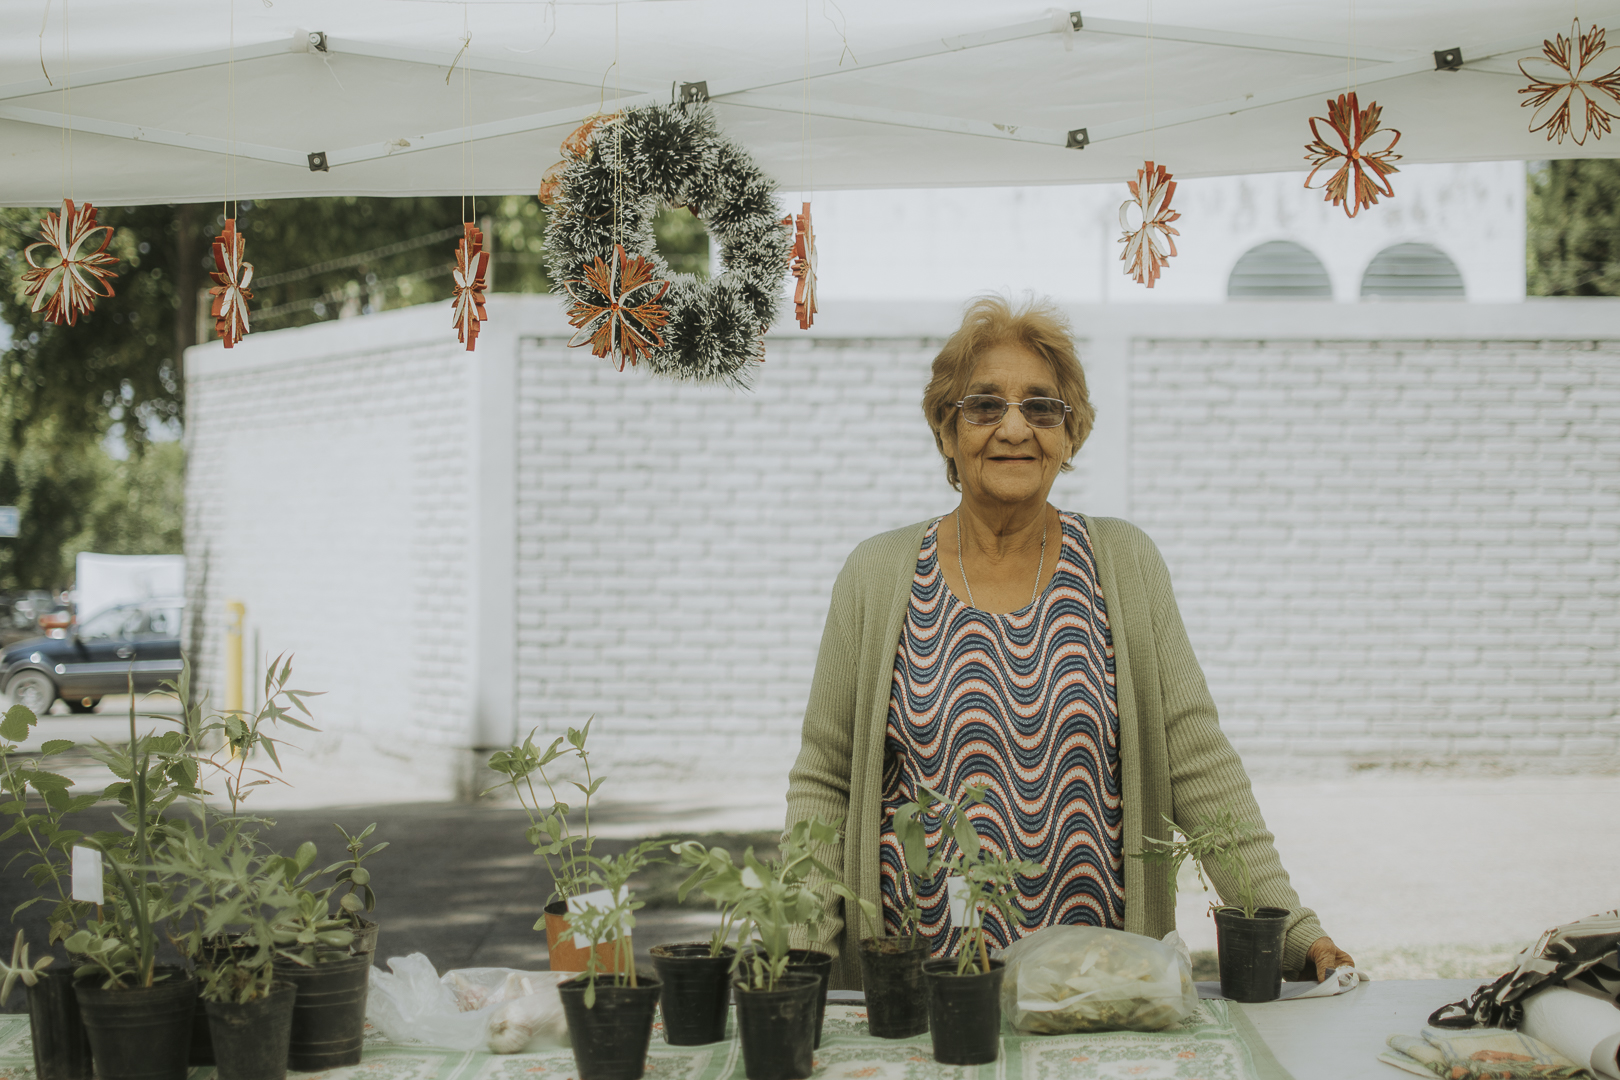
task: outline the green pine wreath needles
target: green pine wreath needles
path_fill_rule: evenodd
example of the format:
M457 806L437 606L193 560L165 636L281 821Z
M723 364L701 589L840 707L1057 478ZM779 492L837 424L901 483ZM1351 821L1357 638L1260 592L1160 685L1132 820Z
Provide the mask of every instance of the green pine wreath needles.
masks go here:
M667 378L747 387L752 377L751 363L763 359L763 335L777 317L794 238L775 200L776 186L743 149L718 131L711 106L674 104L637 107L587 125L564 143L565 159L555 177L553 209L546 228L547 267L554 281L584 287L588 270L599 260L612 267L617 243L632 261L638 257L652 264L651 279L671 282L656 302L666 311L668 320L654 330L660 340L642 353L650 373ZM720 248L724 271L708 280L673 272L656 250L652 221L662 203L688 208L701 219Z

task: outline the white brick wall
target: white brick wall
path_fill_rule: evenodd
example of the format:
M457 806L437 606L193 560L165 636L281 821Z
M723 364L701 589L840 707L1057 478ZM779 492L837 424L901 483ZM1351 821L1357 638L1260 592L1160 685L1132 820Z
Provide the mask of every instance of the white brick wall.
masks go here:
M1137 522L1155 537L1176 577L1183 613L1229 732L1254 753L1396 761L1496 755L1575 758L1620 755L1620 578L1620 341L1271 341L1137 342L1131 357L1133 505Z
M468 638L469 436L471 424L464 359L453 347L420 344L422 335L391 341L373 324L329 332L255 335L228 353L214 346L188 355L187 551L192 565L192 623L201 618L198 682L224 706L223 639L226 601L246 603L247 705L253 705L253 633L265 651L295 653L293 686L327 693L311 702L321 736L299 735L294 742L337 753L345 733L359 734L386 752L407 753L413 744L464 745L469 705Z
M702 779L714 761L749 761L757 776L782 776L791 761L831 584L847 552L865 536L947 511L955 504L917 404L931 357L960 314L953 304L838 305L809 332L773 332L754 392L662 383L565 348L567 329L553 297L498 297L473 357L447 340L440 309L411 310L252 338L232 353L192 353L188 551L199 574L207 553L203 674L218 694L221 604L243 598L266 649L298 651L301 684L323 690L322 722L412 763L427 790L449 790L468 758L436 748L493 746L536 726L549 736L596 713L598 761L617 770L669 768ZM1565 768L1615 764L1620 509L1620 303L1086 305L1071 309L1100 414L1096 434L1052 496L1057 506L1135 519L1163 548L1226 727L1256 767L1338 767L1356 761L1512 759Z
M832 581L851 548L867 535L948 509L952 499L917 403L936 344L916 339L839 341L774 339L754 393L673 384L614 369L553 338L527 342L520 353L518 613L519 725L555 731L597 713L609 756L627 765L742 755L783 772L791 762Z

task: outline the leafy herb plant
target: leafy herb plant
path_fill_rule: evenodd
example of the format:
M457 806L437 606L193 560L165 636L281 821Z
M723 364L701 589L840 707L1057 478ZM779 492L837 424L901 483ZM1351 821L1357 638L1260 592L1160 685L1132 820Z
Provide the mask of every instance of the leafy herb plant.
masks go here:
M621 981L632 989L638 985L630 936L635 924L634 913L645 905L635 898L628 884L633 876L648 865L650 853L657 844L648 840L616 857L587 857L584 881L588 892L603 890L609 894L610 903L569 910L570 930L590 940L584 976L587 982L584 999L587 1008L594 1008L598 975L602 974L598 946L612 942L615 968L606 973L616 983Z
M492 755L488 767L506 779L481 793L485 795L509 787L527 814L530 823L525 835L541 858L555 885L551 900L564 900L580 894L586 888L594 839L590 827L590 802L605 778L593 776L586 747L593 715L581 729L570 728L542 751L534 745L535 730L524 741ZM571 805L557 797L556 780L546 769L569 757L577 758L584 772L585 781L566 780L583 795L583 827L580 833L573 832L569 820ZM549 804L539 795L535 783L536 776L546 791ZM534 928L543 928L543 918Z
M1232 906L1248 918L1255 917L1257 905L1251 873L1238 848L1258 832L1254 825L1239 818L1234 808L1228 805L1190 829L1184 828L1166 815L1163 820L1170 831L1172 840L1144 837L1148 849L1133 856L1145 862L1166 865L1172 904L1175 896L1178 872L1185 860L1191 858L1197 867L1200 883L1207 891L1206 871L1218 866L1228 880L1236 883L1238 904ZM1211 903L1212 912L1222 906Z

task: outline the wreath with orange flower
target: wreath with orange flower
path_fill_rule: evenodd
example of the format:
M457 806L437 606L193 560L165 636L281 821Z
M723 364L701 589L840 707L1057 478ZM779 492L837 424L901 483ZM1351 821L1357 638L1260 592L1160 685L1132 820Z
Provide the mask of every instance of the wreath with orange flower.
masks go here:
M665 378L746 386L763 354L763 335L778 316L794 243L791 226L784 228L774 182L741 147L718 131L711 108L703 103L638 107L588 120L563 143L564 159L547 171L540 197L552 207L545 234L550 275L574 300L569 317L580 331L574 342L622 365L627 361ZM652 223L661 205L686 207L705 224L725 269L710 279L672 271L656 249Z

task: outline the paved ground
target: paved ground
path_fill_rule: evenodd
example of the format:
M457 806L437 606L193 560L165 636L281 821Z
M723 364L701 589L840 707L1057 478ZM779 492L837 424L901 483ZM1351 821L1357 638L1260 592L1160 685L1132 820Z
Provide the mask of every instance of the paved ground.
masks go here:
M1499 972L1516 951L1548 926L1620 906L1620 776L1459 776L1438 772L1371 772L1333 780L1261 780L1255 790L1304 902L1318 910L1330 934L1371 972L1388 977L1481 977ZM543 935L532 930L550 886L524 841L522 812L493 803L391 802L406 785L387 776L304 775L296 789L265 789L259 805L279 822L269 839L288 850L310 838L335 860L339 849L334 820L352 828L378 821L377 837L395 845L374 861L384 957L422 950L440 967L535 965L545 957ZM671 833L775 830L783 820L781 784L721 785L695 778L626 783L638 801L606 801L594 817L601 835L621 840ZM702 911L648 910L636 935L640 951L661 941L699 938L711 919ZM1177 914L1181 932L1195 950L1213 948L1213 929L1190 879ZM13 873L0 876L0 903L14 907L28 887ZM98 766L77 758L64 770L88 785L99 783ZM113 739L120 724L108 717L92 721ZM51 719L51 727L86 724L64 717Z

